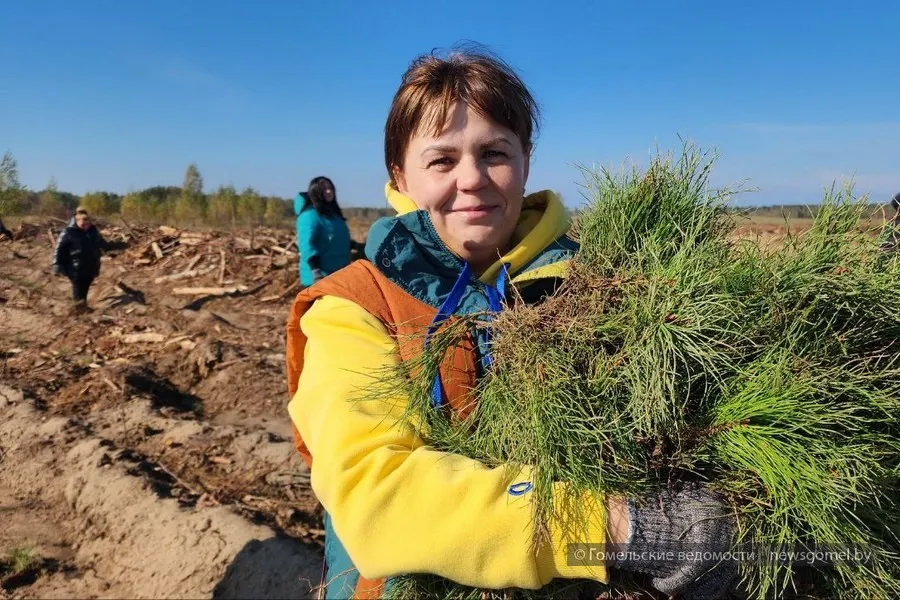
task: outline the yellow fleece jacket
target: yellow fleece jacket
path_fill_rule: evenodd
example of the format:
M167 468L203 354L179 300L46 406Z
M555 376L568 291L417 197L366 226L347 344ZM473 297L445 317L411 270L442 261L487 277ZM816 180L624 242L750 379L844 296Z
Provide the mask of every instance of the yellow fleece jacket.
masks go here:
M403 418L409 400L401 394L389 399L363 400L375 377L400 361L397 344L382 323L355 303L328 295L315 303L300 321L307 343L299 386L288 410L313 457L311 487L330 516L336 532L362 577L373 579L411 573L431 573L464 585L493 589L515 587L536 590L555 578L588 578L607 583L607 570L603 564L568 566L567 544L590 543L601 549L606 537L606 511L602 496L591 494L584 499L588 523L576 533L552 521L548 540L535 547L536 534L531 494L510 495L510 484L531 479L531 469L526 466L511 474L509 468L489 468L474 459L433 449ZM540 211L526 202L514 249L491 270L496 272L501 262L508 262L515 283L515 270L567 230L569 221L563 204L550 192L543 192ZM389 187L388 200L400 213L416 209L411 201Z

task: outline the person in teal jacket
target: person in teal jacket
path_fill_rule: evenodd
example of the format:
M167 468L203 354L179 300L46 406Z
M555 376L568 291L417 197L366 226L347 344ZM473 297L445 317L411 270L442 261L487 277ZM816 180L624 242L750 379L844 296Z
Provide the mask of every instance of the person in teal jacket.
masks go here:
M294 210L297 217L297 228L298 246L300 254L299 269L300 281L303 286L309 286L320 279L347 266L351 260L351 240L348 226L338 203L333 182L325 176L312 178L307 192L300 192L294 200Z

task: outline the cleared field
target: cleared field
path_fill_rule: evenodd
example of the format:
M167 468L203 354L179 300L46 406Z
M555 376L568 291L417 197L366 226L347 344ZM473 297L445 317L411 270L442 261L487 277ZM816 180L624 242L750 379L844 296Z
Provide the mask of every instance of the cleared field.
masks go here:
M13 526L0 529L0 597L242 597L259 594L270 597L306 597L321 568L320 510L309 488L308 471L294 450L286 414L287 392L283 366L285 317L296 286L297 258L289 231L261 230L229 234L138 228L100 228L107 240L119 246L103 259L102 271L88 298L94 312L71 317L68 280L51 276L52 235L59 235L59 223L10 226L18 239L0 242L0 510ZM197 294L180 288L220 288ZM32 559L12 561L12 554Z

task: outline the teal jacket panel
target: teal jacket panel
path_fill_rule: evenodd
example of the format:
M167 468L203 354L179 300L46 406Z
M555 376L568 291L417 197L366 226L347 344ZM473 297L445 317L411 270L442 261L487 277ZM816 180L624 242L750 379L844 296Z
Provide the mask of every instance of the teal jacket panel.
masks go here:
M338 216L322 216L313 208L302 209L303 200L299 196L295 201L295 209L300 208L297 218L297 241L300 254L299 268L301 285L310 286L314 281L309 260L314 257L318 257L319 266L325 277L349 265L351 258L351 240L348 226L345 220Z

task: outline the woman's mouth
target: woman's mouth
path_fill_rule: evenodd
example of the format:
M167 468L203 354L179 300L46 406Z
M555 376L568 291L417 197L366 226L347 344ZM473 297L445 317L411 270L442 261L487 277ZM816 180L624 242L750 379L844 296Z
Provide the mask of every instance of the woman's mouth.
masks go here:
M497 206L480 205L478 206L466 207L453 209L451 212L462 216L467 219L475 220L490 215L500 207Z

